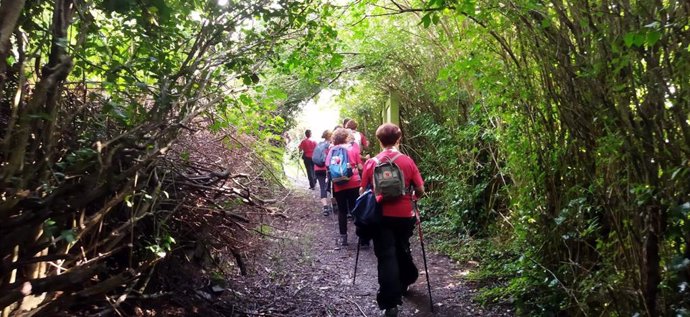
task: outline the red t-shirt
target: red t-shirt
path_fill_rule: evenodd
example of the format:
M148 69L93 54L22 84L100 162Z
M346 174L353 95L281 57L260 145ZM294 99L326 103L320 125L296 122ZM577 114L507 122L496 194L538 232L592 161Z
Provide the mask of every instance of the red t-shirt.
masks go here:
M299 148L300 149L304 152L304 156L308 158L312 158L315 147L316 148L317 144L316 142L307 138L306 138L301 141Z
M350 144L352 148L351 151L353 151L353 154L359 156L361 161L361 147L357 142L354 142L350 143Z
M384 216L393 217L413 217L414 213L411 200L412 200L411 192L395 200L382 202L382 211ZM412 183L416 187L423 186L424 183L417 166L411 158L404 154L399 157L394 162L402 171L405 183L405 188L409 188ZM366 189L367 186L373 182L373 173L376 162L372 159L370 159L364 164L362 178L361 187ZM397 150L386 149L375 157L380 161L384 161L388 158L392 158L399 153Z
M333 184L334 188L334 192L337 192L349 189L355 188L359 188L361 182L357 165L362 163L361 158L354 148L349 144L343 144L337 146L331 147L326 158L326 166L330 166L331 156L334 148L338 147L345 147L348 151L348 160L351 167L353 171L353 175L347 183L341 184Z

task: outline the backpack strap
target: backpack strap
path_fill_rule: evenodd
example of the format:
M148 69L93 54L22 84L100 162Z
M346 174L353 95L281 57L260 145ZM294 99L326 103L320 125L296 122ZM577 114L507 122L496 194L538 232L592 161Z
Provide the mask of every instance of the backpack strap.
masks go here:
M398 153L398 154L393 157L394 158L389 158L389 162L392 163L396 160L401 156L402 156L402 153Z
M384 156L388 161L390 163L394 163L394 161L398 159L401 155L402 157L402 153L397 153L393 158L387 157L389 156ZM377 165L380 164L381 164L381 160L380 160L375 156L372 158Z

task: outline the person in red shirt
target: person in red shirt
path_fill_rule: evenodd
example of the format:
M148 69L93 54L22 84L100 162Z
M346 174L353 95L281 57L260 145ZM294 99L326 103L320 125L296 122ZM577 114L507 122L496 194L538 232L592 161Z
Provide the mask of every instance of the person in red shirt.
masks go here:
M333 145L326 158L326 165L329 166L334 162L331 162L332 155L335 149L339 147L346 148L348 155L348 161L353 172L353 174L347 182L341 183L333 182L333 195L336 200L338 208L338 223L340 236L339 243L342 246L347 245L347 216L351 211L359 194L360 178L358 170L362 168L362 162L360 157L353 149L351 145L352 136L349 129L339 128L334 131L332 138Z
M302 156L306 171L307 176L309 183L309 189L314 190L316 184L316 180L314 172L314 165L312 160L313 152L317 145L317 143L310 139L311 135L311 130L307 129L305 132L305 137L299 145L299 149L302 153Z
M412 203L413 195L409 192L396 199L381 202L382 213L383 217L380 225L369 232L374 243L374 252L377 258L379 290L377 294L377 301L379 308L385 310L385 316L396 316L398 310L397 306L402 304L401 298L407 291L408 287L416 281L419 274L411 256L409 239L412 235L416 221ZM399 127L389 122L380 126L375 133L383 149L375 158L380 162L384 162L398 156L394 162L402 172L406 188L414 188L415 194L420 196L424 194L424 183L420 173L414 161L408 156L400 153L398 149L402 133ZM373 185L373 173L377 162L373 159L369 159L364 166L360 189L360 193L364 192L368 186Z

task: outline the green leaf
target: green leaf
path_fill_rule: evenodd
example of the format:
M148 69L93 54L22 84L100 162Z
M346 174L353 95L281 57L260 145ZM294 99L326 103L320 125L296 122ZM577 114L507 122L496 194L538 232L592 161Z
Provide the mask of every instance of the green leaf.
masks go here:
M56 222L50 218L49 218L44 221L43 225L43 229L46 236L53 237L57 230Z
M336 68L341 66L344 59L344 56L341 54L333 54L333 55L329 63L331 68Z
M278 88L273 88L269 90L268 90L266 94L266 96L270 99L280 100L284 100L288 98L288 94L283 90Z
M462 13L463 12L469 14L475 14L476 4L474 0L464 0L459 7Z
M250 105L252 104L252 100L249 96L245 94L241 94L239 97L240 102L245 105Z
M440 20L440 16L438 14L434 14L433 16L432 14L432 22L434 25L438 24Z
M421 18L421 22L425 28L428 28L430 26L431 22L431 13L427 13Z
M450 72L449 72L448 68L444 68L440 70L437 77L438 80L444 80L448 79L449 75Z
M242 78L243 84L247 86L251 85L253 83L252 78L248 75L243 75Z
M624 42L626 47L631 47L633 44L635 36L635 33L631 32L629 32L624 35Z
M134 204L132 200L132 196L131 195L127 195L124 199L125 203L127 207L132 208Z
M649 31L646 35L646 42L648 46L653 46L658 42L661 37L661 32L654 30L653 31Z
M164 241L168 244L175 244L176 242L176 241L172 236L168 235L166 237L165 235Z
M63 239L69 243L76 241L76 238L73 230L71 229L67 229L69 230L63 230L60 235Z
M445 0L429 0L425 7L428 8L436 8L444 6Z
M545 29L551 26L552 25L552 21L549 19L544 19L542 20L541 20L540 24L543 29Z
M634 36L633 43L635 46L641 47L645 43L646 37L645 35L640 33L636 33Z

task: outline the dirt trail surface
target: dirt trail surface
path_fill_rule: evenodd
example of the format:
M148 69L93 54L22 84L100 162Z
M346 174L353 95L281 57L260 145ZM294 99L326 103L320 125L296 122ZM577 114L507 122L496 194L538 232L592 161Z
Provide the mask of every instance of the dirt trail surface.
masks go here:
M228 290L219 299L232 308L232 312L225 311L224 315L241 316L381 316L383 312L378 309L375 299L378 286L377 282L376 259L372 248L360 251L356 282L353 286L353 275L356 251L356 240L353 223L349 223L349 247L337 247L337 215L323 216L317 197L318 191L295 189L284 201L284 213L289 217L265 219L261 230L264 234L261 245L248 261L247 266L252 270L248 275L232 277L226 286ZM429 301L419 240L416 234L412 243L415 262L420 270L420 277L411 287L410 295L404 298L400 316L512 316L511 309L504 307L482 308L471 300L477 291L460 278L462 269L447 258L427 251L435 313L430 312Z

